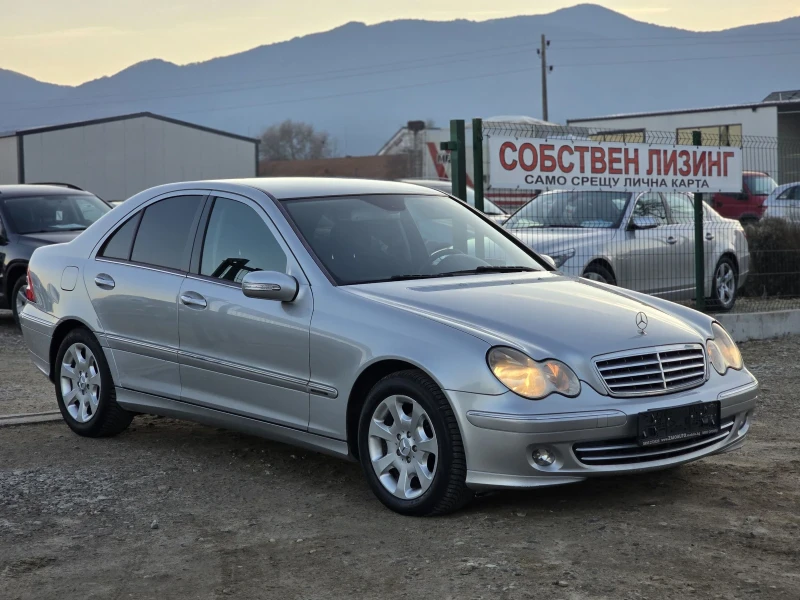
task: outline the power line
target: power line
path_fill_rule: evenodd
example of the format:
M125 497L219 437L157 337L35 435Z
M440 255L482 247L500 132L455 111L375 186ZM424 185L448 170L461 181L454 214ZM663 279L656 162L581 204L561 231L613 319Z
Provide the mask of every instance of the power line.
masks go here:
M776 56L795 55L800 54L800 50L790 52L742 55L734 55L703 57L689 57L666 59L653 59L626 61L615 61L591 63L565 63L556 65L559 67L589 67L619 65L680 62L692 61L691 62L711 60L722 60L744 58L771 57Z

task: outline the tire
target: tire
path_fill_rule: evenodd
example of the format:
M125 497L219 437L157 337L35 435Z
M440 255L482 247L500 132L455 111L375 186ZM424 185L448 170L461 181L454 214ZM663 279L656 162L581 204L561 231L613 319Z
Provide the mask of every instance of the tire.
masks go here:
M434 516L454 512L470 501L475 494L466 486L466 460L461 436L455 416L442 390L425 374L417 370L408 370L389 375L377 383L368 394L361 413L358 432L359 459L370 487L381 502L391 510L408 516ZM402 475L401 470L407 473L406 485L399 489ZM400 424L392 415L400 415ZM379 478L378 470L384 474Z
M21 275L14 283L11 289L11 294L9 301L10 306L14 320L18 327L20 326L20 322L19 313L27 302L27 298L25 298L24 293L27 282L25 275Z
M128 427L134 415L117 405L114 383L103 350L92 333L86 329L80 328L69 332L58 349L56 361L54 367L55 389L59 408L64 419L73 432L84 437L104 437L116 435ZM99 394L96 387L99 380ZM73 366L71 371L66 367Z
M712 278L712 296L707 301L708 307L714 310L724 312L730 311L734 306L736 301L738 290L738 271L734 262L730 257L723 256L716 265Z
M587 266L582 276L588 279L611 285L616 285L616 281L613 273L602 264L598 263L593 263Z

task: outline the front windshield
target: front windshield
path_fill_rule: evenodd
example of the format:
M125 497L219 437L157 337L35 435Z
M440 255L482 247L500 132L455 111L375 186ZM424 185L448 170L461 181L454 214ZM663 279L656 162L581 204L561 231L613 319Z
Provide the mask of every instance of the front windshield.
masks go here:
M6 215L15 232L19 234L48 233L63 231L79 231L85 229L110 210L109 206L95 196L89 195L54 194L41 196L28 196L13 198L7 198L2 200Z
M589 191L551 191L543 194L532 200L507 220L503 227L511 229L557 227L580 228L615 228L619 226L631 197L631 193L621 192Z
M543 266L517 241L491 225L459 203L444 196L404 195L375 195L371 196L289 200L283 202L297 228L318 259L338 284L353 284L404 279L428 278L483 273L544 270Z
M768 195L777 187L777 183L770 177L766 175L745 175L743 181L752 195Z

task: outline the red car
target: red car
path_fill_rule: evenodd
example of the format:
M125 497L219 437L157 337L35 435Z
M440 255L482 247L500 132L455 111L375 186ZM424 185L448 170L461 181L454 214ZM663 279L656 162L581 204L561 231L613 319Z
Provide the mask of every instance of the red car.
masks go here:
M711 206L724 217L738 220L744 224L758 221L763 215L765 210L764 203L768 196L777 186L775 180L766 173L753 171L743 171L743 193L718 193L713 195Z

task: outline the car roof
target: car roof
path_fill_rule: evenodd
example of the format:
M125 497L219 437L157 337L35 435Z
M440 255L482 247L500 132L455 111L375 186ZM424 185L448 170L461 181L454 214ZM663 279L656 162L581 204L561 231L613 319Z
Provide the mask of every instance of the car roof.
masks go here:
M7 197L45 196L50 195L85 195L89 196L94 195L89 192L69 188L59 185L42 185L20 184L14 185L0 185L0 198Z
M256 178L219 181L222 183L247 186L258 189L279 200L302 198L379 194L437 194L437 190L428 189L422 191L421 186L402 182L361 179L286 177L282 178Z

